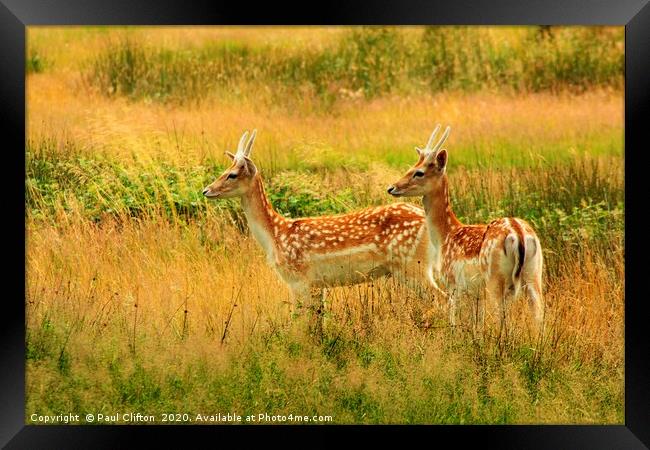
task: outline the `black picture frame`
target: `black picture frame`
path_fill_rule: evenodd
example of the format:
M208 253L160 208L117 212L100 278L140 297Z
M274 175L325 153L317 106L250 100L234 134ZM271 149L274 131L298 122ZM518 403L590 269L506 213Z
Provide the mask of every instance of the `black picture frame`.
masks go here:
M647 0L542 0L528 1L514 0L448 1L404 0L393 2L382 0L342 4L326 3L282 6L275 2L253 5L242 2L211 2L203 0L190 3L166 0L113 0L109 2L76 0L0 0L0 119L5 131L1 144L6 160L2 177L4 221L11 254L5 255L5 283L0 346L2 367L0 419L0 443L7 448L116 448L150 442L154 435L171 447L177 438L186 445L189 438L204 438L218 446L225 435L236 434L239 440L252 430L267 432L286 442L339 443L329 436L336 427L237 426L172 427L158 426L25 426L25 309L24 305L25 243L22 239L25 214L24 189L25 169L24 150L25 140L25 48L26 27L32 25L93 25L294 24L410 24L521 25L532 24L565 25L624 25L626 29L625 54L625 270L625 425L616 426L534 425L493 426L341 427L346 431L381 440L392 437L402 442L404 432L417 433L433 446L444 442L462 445L472 441L488 448L646 448L650 443L650 401L649 340L645 334L648 311L642 272L647 268L648 240L644 236L645 187L642 183L646 166L643 160L649 138L646 116L650 105L650 9ZM301 441L314 433L320 434L320 441Z

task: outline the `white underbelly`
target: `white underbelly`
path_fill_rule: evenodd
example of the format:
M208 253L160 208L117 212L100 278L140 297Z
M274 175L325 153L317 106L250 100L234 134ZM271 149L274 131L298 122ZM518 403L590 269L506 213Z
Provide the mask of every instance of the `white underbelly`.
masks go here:
M374 251L367 251L347 255L338 253L311 255L308 261L308 276L314 285L325 286L332 286L361 283L377 277L386 275L390 272L386 264Z

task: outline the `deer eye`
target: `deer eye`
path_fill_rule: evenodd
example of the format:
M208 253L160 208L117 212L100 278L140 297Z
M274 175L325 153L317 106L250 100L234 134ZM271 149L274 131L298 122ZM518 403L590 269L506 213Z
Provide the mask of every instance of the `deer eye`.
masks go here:
M232 172L228 174L227 179L233 179L237 178L237 174Z
M419 170L417 172L416 170L413 176L414 178L417 177L422 177L424 176L424 172Z

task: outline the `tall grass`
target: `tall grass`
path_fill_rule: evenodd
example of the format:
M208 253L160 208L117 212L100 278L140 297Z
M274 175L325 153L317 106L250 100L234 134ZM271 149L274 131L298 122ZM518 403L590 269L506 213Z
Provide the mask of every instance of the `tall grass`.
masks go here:
M225 411L284 414L332 414L336 423L621 423L623 419L623 165L618 155L573 154L571 158L529 159L525 165L505 153L491 164L450 165L451 196L455 210L465 223L483 222L501 215L516 215L531 221L541 236L545 260L544 288L548 309L546 334L539 341L530 330L524 301L511 306L509 333L500 338L490 318L495 306L485 305L489 322L481 329L474 328L476 299L463 299L461 328L449 329L444 308L387 280L330 291L324 342L314 343L305 336L300 319L292 322L286 309L289 291L267 265L258 245L250 238L237 201L207 202L199 192L224 166L208 158L201 164L174 163L174 158L125 157L83 148L88 144L73 138L34 138L28 139L26 193L28 245L27 288L27 410L57 413L64 410L98 413L123 408L144 409L147 413ZM325 158L304 166L266 162L262 166L272 204L286 216L319 215L388 202L381 187L403 173L402 163L376 162L366 168L333 164Z
M29 29L28 60L26 175L27 278L26 283L26 414L93 413L133 410L160 416L161 412L329 415L338 423L623 423L624 201L622 149L622 28L547 28L389 27L305 29L172 28ZM548 307L544 334L535 336L524 300L509 306L507 334L497 333L494 305L485 305L482 298L462 298L460 326L449 327L444 301L419 294L388 279L328 291L324 339L315 343L305 331L305 318L292 318L288 312L289 290L268 265L259 245L251 238L237 200L208 202L200 192L226 166L222 151L231 149L244 128L261 130L253 154L274 207L287 217L336 213L392 201L383 190L416 161L414 149L439 121L451 124L449 173L453 206L462 221L475 224L501 216L519 216L531 222L541 237L545 260L544 291ZM484 307L485 324L476 318Z
M303 96L314 96L328 106L340 98L372 97L393 93L427 93L445 90L475 91L481 89L514 91L569 90L578 91L598 86L622 87L623 77L623 30L599 27L560 27L544 33L537 27L528 27L507 34L481 27L427 27L417 39L396 27L366 27L352 29L326 48L297 51L278 47L227 42L211 42L192 49L172 49L144 44L131 36L112 43L94 61L86 77L89 83L109 95L124 95L131 98L178 102L196 102L211 94L223 95L246 86L264 86L274 92L276 102Z
M178 410L196 414L208 411L284 414L333 414L335 423L622 423L623 260L621 251L604 252L567 246L561 254L546 252L547 265L561 268L545 276L545 294L548 304L546 333L541 341L534 337L524 301L510 306L509 333L499 338L491 305L486 306L488 319L483 329L473 329L474 299L465 299L461 305L461 328L448 328L445 310L387 280L330 291L324 341L315 343L306 338L301 320L291 320L286 307L289 292L265 262L258 246L221 215L204 222L171 223L167 220L126 221L106 219L96 225L68 211L65 221L50 224L28 219L27 410L49 413L70 409L81 413L138 407L152 414Z
M495 217L518 216L526 218L548 239L547 249L561 252L566 242L583 242L586 246L601 243L608 247L613 236L617 235L623 223L623 164L618 157L595 158L583 155L568 162L538 163L527 167L506 167L486 169L450 168L452 203L461 220L471 223L484 223ZM210 202L200 193L226 166L199 165L191 167L176 167L163 161L134 162L127 167L107 158L90 159L79 155L74 143L62 143L67 149L58 149L56 141L46 140L39 142L28 142L26 198L29 215L42 218L56 217L56 211L74 211L88 219L98 222L107 216L134 217L164 217L173 222L207 218L210 209L228 215L247 228L237 201ZM266 183L271 202L280 213L293 217L339 213L367 206L387 203L389 199L377 185L387 185L399 176L400 171L376 164L373 169L382 177L369 186L363 172L323 169L315 171L284 170L269 174Z

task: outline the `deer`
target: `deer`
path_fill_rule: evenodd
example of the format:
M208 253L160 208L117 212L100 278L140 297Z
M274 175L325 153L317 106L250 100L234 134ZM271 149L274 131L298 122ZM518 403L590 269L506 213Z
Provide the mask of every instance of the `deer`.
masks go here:
M315 313L317 320L311 331L322 334L322 319L326 290L332 287L363 283L379 277L392 276L412 287L423 287L422 277L430 257L429 236L426 232L424 209L410 203L397 202L382 206L370 207L345 214L297 218L287 218L275 211L265 192L263 180L259 170L250 157L258 130L253 130L249 138L246 130L240 138L236 153L224 152L232 164L202 192L209 199L239 198L251 233L263 249L267 262L290 288L295 313L305 303Z
M478 294L484 289L490 302L500 305L501 330L505 322L506 304L527 292L529 299L529 310L537 325L541 325L544 313L544 303L542 292L543 255L540 241L532 226L522 218L510 217L498 218L486 224L462 224L452 210L449 197L449 183L447 174L448 152L442 148L451 131L451 127L447 126L439 141L432 145L440 127L438 123L424 148L415 147L418 157L416 164L409 169L403 177L389 187L387 193L394 197L422 197L430 243L433 249L432 258L434 277L443 284L448 297L449 319L452 326L456 326L456 308L458 296L463 293Z

